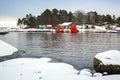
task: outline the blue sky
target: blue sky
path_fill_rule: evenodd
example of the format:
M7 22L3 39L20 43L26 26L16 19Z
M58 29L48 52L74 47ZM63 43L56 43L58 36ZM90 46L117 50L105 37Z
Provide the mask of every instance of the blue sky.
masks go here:
M73 12L77 10L82 10L87 12L90 11L96 11L100 14L111 14L111 15L115 14L116 16L120 16L120 0L0 0L0 21L13 21L11 20L15 21L18 19L16 18L21 18L25 17L25 15L30 13L34 15L36 15L41 14L44 10L48 8L51 9L55 8L60 9L64 9L68 11L72 11Z

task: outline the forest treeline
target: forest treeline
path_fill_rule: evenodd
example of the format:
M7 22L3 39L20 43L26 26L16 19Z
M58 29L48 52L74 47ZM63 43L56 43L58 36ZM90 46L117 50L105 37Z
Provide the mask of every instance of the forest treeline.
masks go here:
M57 25L62 23L65 22L74 22L79 25L86 24L98 25L102 25L105 22L112 24L120 24L120 17L115 18L117 17L114 15L107 14L105 15L101 15L96 12L97 11L93 11L87 12L87 13L81 10L78 10L73 13L70 10L69 12L65 10L51 9L53 10L48 9L47 8L44 12L39 15L35 16L34 16L31 14L25 14L27 15L23 18L19 18L17 24L18 26L22 27L22 25L26 25L29 28L38 28L40 24L41 25L52 25L56 27Z

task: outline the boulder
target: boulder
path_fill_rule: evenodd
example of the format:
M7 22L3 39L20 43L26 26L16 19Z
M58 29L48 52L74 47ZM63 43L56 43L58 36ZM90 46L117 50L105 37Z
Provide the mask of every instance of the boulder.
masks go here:
M80 75L89 76L87 77L92 77L92 74L90 69L84 69L80 71Z
M110 50L105 52L99 53L97 54L94 59L94 68L96 71L97 72L101 72L102 73L107 72L109 74L120 74L120 51L114 50Z
M101 73L95 73L94 72L93 77L100 77L104 75Z

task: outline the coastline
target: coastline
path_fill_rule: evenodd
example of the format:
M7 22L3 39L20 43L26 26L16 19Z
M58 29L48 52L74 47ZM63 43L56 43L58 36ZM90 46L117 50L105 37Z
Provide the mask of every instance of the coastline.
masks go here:
M0 75L0 79L4 80L8 80L9 79L14 80L18 79L27 80L27 79L31 80L35 79L35 80L39 79L44 80L67 80L65 79L74 80L78 79L81 80L96 80L100 79L105 80L118 80L120 79L120 75L118 74L113 75L109 75L103 76L103 74L99 73L92 73L90 69L84 69L80 71L76 70L72 65L66 63L60 62L61 63L55 62L51 62L52 59L43 57L44 58L18 58L12 59L5 61L0 62L0 71L2 74ZM10 46L6 43L1 46ZM11 46L12 47L8 47L8 49L9 49L14 46ZM11 51L14 53L14 50ZM1 41L1 43L5 43L3 42ZM1 56L5 56L7 55L3 55Z

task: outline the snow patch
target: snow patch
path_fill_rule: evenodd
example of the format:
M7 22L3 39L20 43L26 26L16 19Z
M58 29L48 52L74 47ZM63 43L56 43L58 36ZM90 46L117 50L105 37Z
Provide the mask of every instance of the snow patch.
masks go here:
M84 69L80 71L80 75L89 76L87 77L92 77L92 74L90 69Z
M56 63L48 62L52 59L46 58L17 58L19 59L14 59L2 62L0 62L0 79L3 80L118 80L120 79L120 75L114 75L104 76L100 76L100 74L93 74L97 76L99 75L99 77L91 77L91 71L89 69L85 69L80 71L80 75L76 74L79 72L73 68L74 67L70 65L65 63Z
M11 55L15 52L18 51L17 48L13 47L13 46L1 40L0 41L0 56L4 56Z
M104 75L101 73L95 73L94 72L93 77L100 77Z

